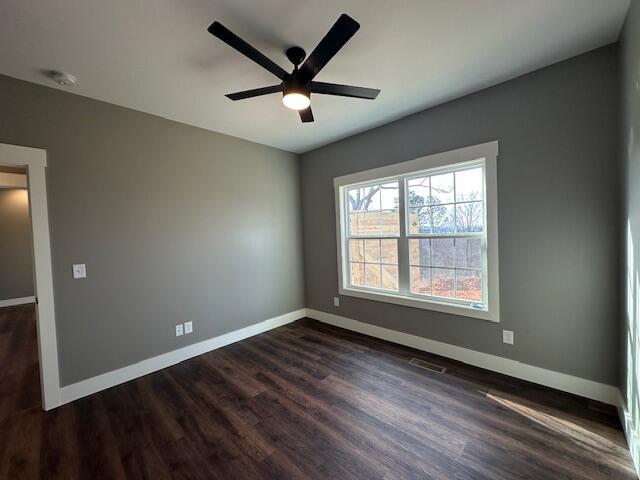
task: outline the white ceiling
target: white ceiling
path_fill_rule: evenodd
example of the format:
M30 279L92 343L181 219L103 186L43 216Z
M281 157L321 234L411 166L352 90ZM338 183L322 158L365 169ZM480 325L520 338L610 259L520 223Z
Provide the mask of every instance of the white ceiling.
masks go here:
M60 89L41 73L52 68L67 71L80 78L74 93L295 152L303 152L598 47L617 41L630 0L269 0L1 0L0 5L0 73ZM316 80L379 88L383 91L375 101L316 95L311 99L316 122L302 125L296 113L284 107L278 94L236 102L229 101L223 94L279 83L276 78L205 31L213 20L218 20L287 70L292 69L282 50L291 45L300 45L309 53L343 11L359 21L361 29L318 76Z

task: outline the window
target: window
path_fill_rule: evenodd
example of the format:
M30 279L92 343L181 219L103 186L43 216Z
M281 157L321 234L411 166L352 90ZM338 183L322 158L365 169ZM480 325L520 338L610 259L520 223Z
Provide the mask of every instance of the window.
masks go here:
M395 181L389 183L360 186L348 189L346 193L349 226L348 231L350 285L392 291L399 291L398 277L398 240L400 229L398 201L399 183Z
M429 309L495 321L499 321L498 288L496 168L498 143L492 142L333 179L336 190L340 294Z

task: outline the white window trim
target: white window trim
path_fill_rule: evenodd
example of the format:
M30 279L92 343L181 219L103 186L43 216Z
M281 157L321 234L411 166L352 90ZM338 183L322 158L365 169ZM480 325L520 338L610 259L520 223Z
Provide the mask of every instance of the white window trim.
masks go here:
M336 217L337 252L339 285L339 294L343 295L453 314L495 322L499 322L499 272L498 249L497 180L497 161L499 148L498 140L477 145L427 156L400 163L363 171L334 178ZM423 299L392 292L381 292L363 287L354 287L345 282L349 277L347 269L348 265L343 260L342 252L346 250L346 222L340 220L345 218L344 187L376 180L384 181L402 175L475 160L485 158L485 186L487 257L486 261L487 277L487 303L484 309L480 309L463 305L458 306L432 299ZM400 214L400 221L405 222L404 215Z

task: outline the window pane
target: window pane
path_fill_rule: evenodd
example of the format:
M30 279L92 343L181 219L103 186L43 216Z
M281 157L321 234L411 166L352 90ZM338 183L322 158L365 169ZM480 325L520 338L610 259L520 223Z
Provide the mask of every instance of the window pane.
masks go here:
M398 182L392 182L394 183L383 184L381 187L381 210L397 210L399 207L399 191Z
M408 181L408 207L417 207L427 205L429 202L429 177L420 177L422 178L412 179Z
M351 273L351 285L364 286L364 263L350 263Z
M382 265L382 288L387 290L391 290L398 291L398 267L394 265Z
M410 264L413 266L431 266L431 257L430 239L409 239L409 246Z
M362 197L362 209L369 211L379 211L381 208L381 197L380 188L379 184L374 186L364 187Z
M348 190L348 210L351 212L376 211L380 210L381 200L380 191L380 186L372 186L368 187L355 188Z
M454 232L454 205L436 205L431 207L433 224L432 231L436 234L446 234Z
M481 272L472 270L456 270L457 282L457 293L456 297L460 299L470 300L480 302L482 301L482 285Z
M361 199L363 190L360 188L348 189L348 212L361 211L362 203Z
M366 263L380 263L380 240L375 239L373 240L364 240L364 254Z
M454 201L454 177L453 173L445 173L447 174L435 175L430 178L431 186L431 194L430 203L434 204L453 203Z
M364 262L364 240L353 240L353 239L349 241L350 245L350 258L352 262Z
M455 295L454 279L455 271L454 269L432 268L432 293L434 296L447 297L453 298Z
M431 233L430 222L430 212L428 207L422 207L420 208L410 208L408 218L409 223L408 228L410 234L427 234Z
M350 226L349 230L351 235L365 235L365 219L363 213L349 213L349 220Z
M433 238L431 241L431 265L435 267L439 267L454 268L454 257L455 253L454 246L454 238Z
M382 184L359 187L347 190L347 198L350 224L349 233L353 236L359 236L399 235L399 183L395 181Z
M423 176L425 177L419 177L408 179L407 182L409 187L421 186L425 185L428 186L428 181L429 177L427 176Z
M420 216L422 212L423 208L409 208L408 215L408 230L410 234L415 234L419 233L420 223Z
M399 235L399 215L398 210L388 210L380 212L381 218L381 233L384 235Z
M483 208L483 202L480 201L476 202L456 203L456 228L457 232L482 232L483 230L484 217Z
M382 239L381 242L381 261L383 264L387 264L398 265L398 254L397 239Z
M432 222L431 216L432 212L430 207L426 207L421 209L419 216L419 233L423 234L427 234L432 233L431 220Z
M364 215L365 219L364 234L367 235L379 235L381 232L381 212L376 211L374 212L366 212Z
M456 267L478 269L482 269L482 240L479 238L473 238L469 239L457 238L455 243L456 245Z
M378 264L365 264L365 286L372 288L381 288L381 266Z
M456 172L455 173L456 202L464 202L468 201L481 200L483 196L482 168L475 168Z
M418 294L427 295L431 295L431 289L430 270L429 268L415 267L410 267L410 274L411 278L410 281L410 285L411 293Z

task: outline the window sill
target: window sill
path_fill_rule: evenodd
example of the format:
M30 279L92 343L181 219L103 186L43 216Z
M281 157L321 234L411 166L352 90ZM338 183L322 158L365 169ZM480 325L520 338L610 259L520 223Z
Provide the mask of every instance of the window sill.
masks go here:
M487 309L481 309L460 305L455 305L429 300L424 300L417 298L394 293L380 293L367 290L361 290L354 288L341 288L339 293L342 295L400 305L457 315L475 318L492 322L499 322L499 316L497 313Z

